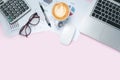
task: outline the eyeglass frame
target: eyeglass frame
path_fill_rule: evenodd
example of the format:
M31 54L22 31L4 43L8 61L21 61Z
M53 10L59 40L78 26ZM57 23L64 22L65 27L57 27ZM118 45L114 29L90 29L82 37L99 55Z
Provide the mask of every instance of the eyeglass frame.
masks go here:
M19 34L19 35L27 37L31 34L32 30L30 26L30 25L34 26L38 25L40 21L40 17L37 12L33 14L32 14L29 19L27 23L20 29ZM33 19L36 19L34 18L38 18L38 22L35 24L33 24L31 23ZM30 30L28 34L27 32L27 28L28 29ZM25 29L25 34L22 34L22 33Z

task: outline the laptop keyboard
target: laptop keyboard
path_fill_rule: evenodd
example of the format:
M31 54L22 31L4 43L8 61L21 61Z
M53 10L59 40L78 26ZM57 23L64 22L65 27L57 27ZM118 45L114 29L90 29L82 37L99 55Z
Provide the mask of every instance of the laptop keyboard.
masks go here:
M120 6L118 6L118 5L114 3L109 1L110 0L98 0L96 4L95 9L93 11L92 16L96 18L109 24L115 27L120 29Z
M0 6L0 10L5 17L6 17L8 22L10 23L14 23L15 22L28 12L30 9L24 0L8 0L8 1L4 3L2 2L4 1L0 0L0 2L2 5ZM3 3L3 4L2 4L2 3Z

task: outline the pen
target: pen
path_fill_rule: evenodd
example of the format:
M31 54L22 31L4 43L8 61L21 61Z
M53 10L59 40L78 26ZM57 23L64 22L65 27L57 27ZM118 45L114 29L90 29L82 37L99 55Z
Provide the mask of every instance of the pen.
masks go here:
M39 3L40 7L45 17L45 19L49 27L50 26L51 28L51 23L49 21L44 9L40 2Z

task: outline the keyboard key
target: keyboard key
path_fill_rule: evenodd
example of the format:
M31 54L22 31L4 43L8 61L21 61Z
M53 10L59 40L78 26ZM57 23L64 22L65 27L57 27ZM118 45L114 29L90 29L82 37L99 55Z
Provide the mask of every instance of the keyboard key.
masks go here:
M92 15L94 18L95 14L95 13L93 13Z
M119 3L120 3L120 0L113 0L115 1Z
M107 20L107 23L112 25L113 26L114 26L120 29L120 25L113 22L109 20Z
M101 14L101 12L96 10L94 10L95 13L100 14Z
M3 0L0 0L0 5L1 5L5 2Z

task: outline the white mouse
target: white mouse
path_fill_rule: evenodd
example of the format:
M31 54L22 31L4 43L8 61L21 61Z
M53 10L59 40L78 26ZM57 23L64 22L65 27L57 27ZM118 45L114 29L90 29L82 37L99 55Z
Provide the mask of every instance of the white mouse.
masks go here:
M65 23L64 28L61 34L60 40L62 44L66 45L70 45L74 37L75 31L76 31L75 26L74 26L71 24L66 24Z

